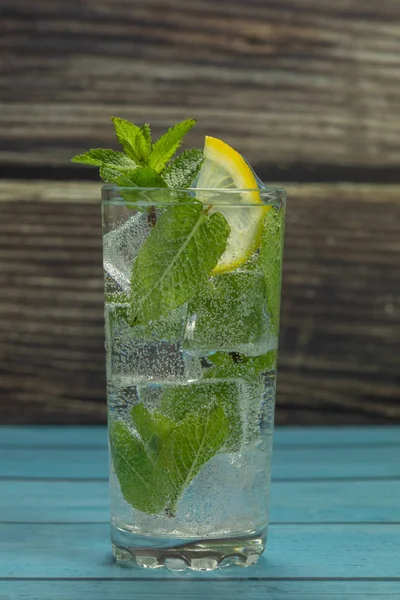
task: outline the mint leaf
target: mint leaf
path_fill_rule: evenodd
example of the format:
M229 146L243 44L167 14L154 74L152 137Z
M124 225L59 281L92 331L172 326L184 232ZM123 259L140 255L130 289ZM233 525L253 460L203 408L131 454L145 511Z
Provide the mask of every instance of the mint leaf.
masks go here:
M222 408L228 419L228 432L225 449L229 451L239 450L242 440L242 429L241 406L245 389L235 373L233 377L228 376L224 377L196 381L189 384L172 384L164 388L160 402L160 412L175 423L180 423L191 414L207 415L216 404Z
M100 175L105 182L113 182L123 186L150 187L188 187L200 168L202 152L198 150L193 150L183 154L172 168L167 171L167 176L173 184L155 177L154 173L161 173L180 145L185 133L191 129L196 121L192 119L185 120L171 128L152 145L150 124L146 123L140 127L129 121L116 117L112 117L118 140L124 151L123 153L108 149L97 148L78 155L71 159L73 162L91 165L100 167ZM131 178L131 173L137 167L147 167L153 170Z
M131 304L130 317L131 324L144 324L168 313L191 298L206 281L209 274L217 263L226 246L230 229L222 214L216 213L209 216L204 212L202 203L193 202L189 204L175 205L167 208L160 216L150 235L143 244L132 268L130 299Z
M181 144L184 135L195 125L196 121L192 119L187 119L168 129L167 133L160 137L153 145L148 161L148 165L153 168L158 172L161 172L165 166L172 157Z
M97 149L92 149L82 154L78 154L71 159L72 162L96 166L103 168L104 166L114 170L116 172L123 172L127 170L132 170L136 168L136 162L123 153L109 149L95 148Z
M164 510L169 516L173 516L178 500L190 482L204 465L217 453L224 443L228 435L228 421L222 408L218 406L213 406L206 416L192 413L176 425L166 417L156 412L152 415L141 403L132 408L131 416L141 439L131 432L125 423L119 420L110 423L110 445L113 464L125 500L135 508L148 514L157 514Z
M106 182L115 182L121 178L125 176L129 176L133 172L132 168L126 169L120 169L115 167L108 164L103 164L99 170L100 177Z
M173 514L176 510L179 499L189 484L207 462L222 448L229 434L229 425L227 416L221 406L216 405L206 413L190 413L171 433L161 451L158 472L161 477L167 475L170 482L169 512Z
M163 172L163 178L169 187L177 189L181 189L188 188L193 183L199 172L204 160L204 156L202 151L197 149L193 149L185 151L170 164Z
M166 505L169 493L169 482L164 483L162 473L158 473L157 480L154 479L154 466L155 456L129 429L122 421L117 420L110 424L109 435L111 453L114 469L120 484L122 494L127 502L139 510L149 514L159 513Z
M138 167L133 171L122 174L114 180L119 186L148 188L166 188L167 186L163 178L155 170L150 167L145 166L143 167Z
M259 263L264 274L268 301L268 309L273 328L276 336L279 334L279 324L281 283L282 261L284 238L284 211L283 207L279 209L272 207L263 219L263 228L261 246L259 258Z
M163 441L168 435L174 426L174 422L167 417L158 413L151 414L149 410L141 403L139 403L132 408L131 413L132 420L145 446L149 448L152 452L157 452L160 448ZM151 461L155 462L155 457L151 457Z
M147 122L140 127L141 131L146 144L147 150L147 158L150 154L152 142L151 131L150 125Z
M115 117L112 117L112 121L114 125L118 140L127 155L139 165L146 165L149 157L150 149L148 141L148 132L144 131L139 127L133 124L132 122Z

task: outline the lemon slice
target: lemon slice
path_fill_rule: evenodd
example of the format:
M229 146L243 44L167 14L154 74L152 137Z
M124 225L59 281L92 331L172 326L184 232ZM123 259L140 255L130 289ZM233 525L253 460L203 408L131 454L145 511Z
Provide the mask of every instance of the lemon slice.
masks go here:
M217 265L212 272L213 275L233 270L245 263L260 243L262 228L262 219L270 207L263 204L257 189L258 185L253 172L243 157L226 143L216 138L206 136L204 150L205 159L197 181L197 188L206 188L221 191L216 204L208 213L219 212L223 214L231 229L226 248ZM252 190L241 194L223 194L224 190ZM261 205L256 207L248 204ZM242 201L244 206L239 206ZM212 206L212 198L209 202Z

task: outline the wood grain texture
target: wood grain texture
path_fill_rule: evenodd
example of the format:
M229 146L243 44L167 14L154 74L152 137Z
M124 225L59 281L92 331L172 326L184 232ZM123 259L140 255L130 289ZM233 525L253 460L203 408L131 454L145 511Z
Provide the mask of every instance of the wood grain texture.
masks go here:
M374 447L368 448L363 447L350 449L329 447L321 448L317 451L313 448L275 448L272 472L272 481L341 480L370 479L376 480L391 479L400 479L399 447ZM108 480L108 452L106 446L102 449L54 448L51 452L46 448L27 449L17 448L1 449L0 477L7 478L43 479L78 480Z
M114 114L137 121L150 121L157 133L177 120L194 115L200 124L191 138L193 145L201 144L204 133L220 136L241 150L264 175L269 166L324 165L396 168L400 159L400 6L397 0L336 0L284 0L278 1L242 0L148 0L136 3L129 0L2 0L1 66L0 161L11 166L38 165L66 167L71 156L89 146L115 145L109 115Z
M317 452L322 448L340 448L391 447L395 448L400 446L400 428L396 426L330 427L313 426L312 428L279 426L274 429L274 448L312 448ZM0 450L11 448L24 448L28 450L34 448L71 448L75 447L97 449L104 449L107 445L107 430L105 426L38 426L0 426Z
M399 384L400 334L400 276L398 223L400 219L400 186L340 184L292 185L287 186L289 197L284 272L280 363L277 404L277 423L382 423L400 420ZM2 292L0 308L0 370L1 418L6 422L100 423L106 421L100 208L95 200L100 186L92 183L30 182L6 181L0 185L0 280Z
M272 486L271 509L271 523L361 523L370 522L381 523L400 522L400 477L399 480L359 481L281 481L275 480ZM107 481L68 481L8 480L1 480L0 511L0 521L24 523L28 522L47 523L87 523L98 522L109 523L109 487ZM297 450L292 450L294 457Z
M286 428L277 430L277 439L291 455L287 462L299 469L300 464L314 471L315 482L275 482L272 487L272 519L266 553L257 564L248 569L225 569L208 573L180 573L157 570L122 569L113 563L110 550L107 503L107 482L79 481L50 481L3 480L0 498L0 600L10 600L101 600L131 597L152 600L160 598L195 598L257 600L261 598L296 600L343 600L372 598L397 600L400 589L399 571L400 539L398 480L329 482L318 478L317 455L328 465L342 469L342 458L347 452L347 462L355 466L354 472L359 472L375 453L398 443L400 428ZM28 449L40 449L39 436L43 438L48 461L53 455L61 472L69 464L74 467L74 452L82 452L81 464L94 448L86 447L88 439L93 444L101 443L96 450L100 462L105 428L53 428L11 427L0 429L2 450L10 446L11 435L16 442L24 432ZM29 472L37 463L37 454L26 451L25 467ZM299 456L299 445L309 439L308 455ZM65 446L65 460L56 454L61 442ZM0 465L9 464L9 459L1 458ZM384 456L373 459L385 463ZM364 445L369 438L370 443L367 451ZM356 513L358 522L351 519Z
M183 578L178 581L171 581L160 583L156 581L136 581L133 588L131 581L37 581L33 580L23 581L7 581L1 582L0 600L7 600L96 600L125 600L129 598L144 600L185 600L189 597L197 600L206 597L210 600L259 600L263 598L274 600L343 600L364 600L369 597L375 600L398 600L400 593L400 581L329 581L325 580L317 581L245 581L241 580L227 581L199 581Z
M236 577L251 577L255 579L267 580L271 578L288 579L364 578L369 579L399 579L400 525L391 524L379 525L362 524L352 525L323 524L285 525L270 525L266 555L245 574L241 571ZM147 569L123 569L114 564L110 555L109 524L7 524L0 524L0 578L39 578L54 579L61 578L72 579L103 578L139 580L150 578ZM163 569L153 569L151 579L162 581L184 577L188 583L191 578L171 572L162 573ZM225 570L221 569L208 573L202 573L200 578L214 581L227 578Z

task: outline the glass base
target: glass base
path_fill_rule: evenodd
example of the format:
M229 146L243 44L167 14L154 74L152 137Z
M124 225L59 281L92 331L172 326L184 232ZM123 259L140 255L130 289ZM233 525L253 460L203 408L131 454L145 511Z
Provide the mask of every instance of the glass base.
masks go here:
M117 562L122 566L148 568L166 568L173 571L183 571L187 569L198 571L210 571L231 566L247 567L256 563L265 549L267 537L267 528L255 532L229 537L204 539L156 537L144 536L125 531L111 525L111 535L113 554Z

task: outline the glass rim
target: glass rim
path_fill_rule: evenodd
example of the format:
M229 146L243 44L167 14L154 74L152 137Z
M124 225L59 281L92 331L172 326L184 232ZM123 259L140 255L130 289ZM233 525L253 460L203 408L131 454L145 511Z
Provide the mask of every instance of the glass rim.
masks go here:
M155 198L135 202L133 199L125 200L123 197L123 192L129 192L153 194L159 193L184 194L194 194L201 193L222 194L234 197L258 193L259 194L263 205L274 205L284 203L286 199L286 189L278 187L252 188L232 188L228 189L218 188L177 188L121 186L112 183L108 183L102 186L102 203L105 204L118 202L122 204L155 205L159 204ZM255 207L260 206L260 202L253 202L238 201L227 202L226 200L218 201L218 198L210 199L210 204L216 205L220 204L227 205L250 206ZM186 204L184 201L168 202L168 203L159 201L160 205Z

